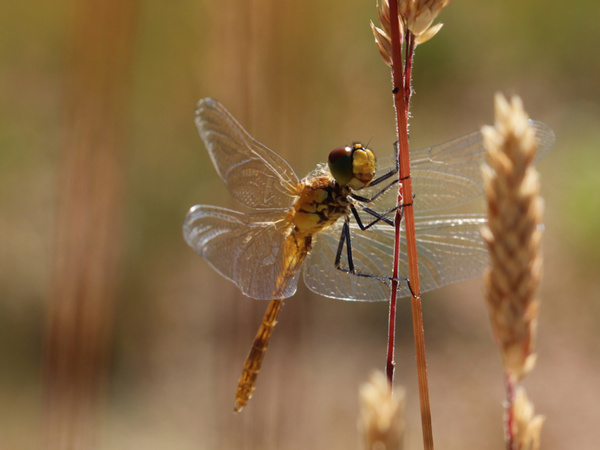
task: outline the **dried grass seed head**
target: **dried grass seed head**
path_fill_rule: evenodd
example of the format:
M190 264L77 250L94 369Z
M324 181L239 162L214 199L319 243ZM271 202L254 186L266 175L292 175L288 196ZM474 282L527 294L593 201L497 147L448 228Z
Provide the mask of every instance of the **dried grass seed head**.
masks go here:
M375 26L373 22L371 22L371 26L372 30L378 50L382 58L387 65L391 67L392 65L392 47L391 40L388 34L382 29Z
M415 44L421 44L429 40L435 36L443 26L442 22L432 26L432 24L443 8L448 4L450 0L399 0L398 5L399 19L399 28L401 43L404 37L405 29L409 30L415 37ZM380 6L378 4L378 14L381 28L377 27L371 22L372 29L378 49L384 61L388 66L392 66L391 47L391 21L389 5L389 0L383 0Z
M396 388L395 395L393 395L387 378L382 372L378 371L372 374L368 382L360 387L359 394L361 409L359 424L364 443L364 448L370 450L397 450L402 448L403 437L405 425L404 419L405 394L403 388Z
M450 0L399 0L398 6L399 10L399 14L405 26L412 34L416 36L416 44L424 43L431 38L438 32L442 25L438 24L433 27L430 26L440 13L443 8L448 4Z
M524 388L518 388L513 405L514 431L514 441L518 450L539 450L540 446L540 436L545 417L541 415L535 415L533 404L529 401Z
M540 247L543 204L539 196L539 179L533 163L537 147L534 130L529 122L520 99L516 96L509 102L500 95L496 95L495 102L496 123L494 127L486 127L482 130L488 154L488 162L483 171L488 208L488 225L481 232L490 252L491 266L485 277L488 304L493 331L501 352L505 369L512 378L520 379L532 369L535 363L535 348L536 328L539 305L537 290L541 276L541 258Z

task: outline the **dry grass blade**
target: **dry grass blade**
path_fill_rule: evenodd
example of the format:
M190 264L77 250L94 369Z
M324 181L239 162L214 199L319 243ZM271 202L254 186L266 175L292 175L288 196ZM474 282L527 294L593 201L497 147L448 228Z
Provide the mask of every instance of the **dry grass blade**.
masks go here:
M359 394L361 405L361 411L359 423L359 428L363 436L364 448L368 450L398 450L402 448L403 438L405 426L404 421L405 394L403 389L397 388L393 396L386 375L378 371L372 374L368 382L361 386Z
M543 203L539 195L539 176L533 165L536 149L535 132L530 124L519 97L514 97L509 104L501 95L496 95L496 126L482 129L488 153L488 164L484 169L485 187L488 204L488 226L481 231L487 243L491 257L491 268L486 274L485 279L490 316L495 337L500 349L507 375L517 382L534 367L536 328L539 305L537 290L540 281L542 264L540 248Z

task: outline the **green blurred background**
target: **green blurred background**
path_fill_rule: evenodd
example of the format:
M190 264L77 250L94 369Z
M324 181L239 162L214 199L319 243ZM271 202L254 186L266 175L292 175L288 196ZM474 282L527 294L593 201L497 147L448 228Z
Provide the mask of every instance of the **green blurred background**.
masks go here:
M258 139L285 157L301 177L325 158L330 149L356 140L367 141L380 154L388 154L395 137L389 73L373 43L368 20L377 20L375 1L292 2L227 0L221 1L137 2L137 19L127 134L124 234L115 237L121 249L109 382L99 425L99 449L359 449L357 386L385 364L387 304L352 304L318 297L301 286L297 295L286 302L251 403L240 416L232 413L235 388L244 358L267 304L246 298L191 251L180 236L186 210L196 202L235 207L214 170L192 122L195 102L206 95L219 99ZM437 37L417 49L414 74L415 94L412 105L411 142L414 148L433 145L493 122L493 93L520 94L530 115L551 125L557 134L557 145L539 166L546 205L545 260L537 367L524 383L538 412L547 416L542 435L543 449L596 449L600 438L597 421L600 416L600 276L600 175L600 64L597 2L519 1L453 1L438 19L446 24ZM42 412L42 355L58 192L66 53L71 3L46 0L34 3L6 2L0 8L0 99L0 449L38 449ZM500 359L491 336L480 279L424 295L424 311L435 441L440 449L502 448L503 382ZM400 303L396 382L407 387L407 448L420 448L421 433L408 301Z

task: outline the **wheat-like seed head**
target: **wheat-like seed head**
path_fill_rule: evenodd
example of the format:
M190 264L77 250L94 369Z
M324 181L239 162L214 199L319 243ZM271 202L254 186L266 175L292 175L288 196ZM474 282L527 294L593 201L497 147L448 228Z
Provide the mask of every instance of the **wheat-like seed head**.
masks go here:
M398 5L400 15L406 27L410 31L421 40L416 43L422 43L429 39L439 31L440 25L436 31L425 39L423 37L430 28L433 21L439 14L444 7L448 4L450 0L399 0Z
M531 370L535 363L535 350L536 328L539 306L537 291L541 276L542 263L540 248L543 202L539 195L539 178L533 163L537 148L534 131L523 108L520 98L514 96L509 103L501 94L495 96L495 108L496 122L494 127L484 127L482 131L489 159L483 170L488 208L488 225L481 232L488 246L491 259L491 267L485 275L487 298L493 331L501 352L506 373L514 380L519 380Z
M546 417L539 415L535 415L533 404L528 399L524 388L518 388L513 405L513 415L514 433L513 442L518 450L539 450L540 446L540 441L541 429Z
M368 450L400 450L402 447L404 430L405 426L404 421L405 393L402 388L396 388L393 396L386 376L381 372L377 371L372 374L369 381L360 387L359 395L361 403L361 412L359 422L359 428L363 436L364 448Z
M405 28L415 36L415 44L421 44L429 40L436 35L443 25L441 22L431 27L433 21L450 0L398 0L399 24L401 40L403 38ZM389 0L383 0L381 5L378 5L378 12L381 28L376 27L372 21L371 25L377 46L384 61L388 66L392 66L391 49L391 38Z
M371 20L371 25L372 31L374 35L376 44L382 58L387 65L391 67L392 65L392 47L390 35L383 29L376 27L374 23Z

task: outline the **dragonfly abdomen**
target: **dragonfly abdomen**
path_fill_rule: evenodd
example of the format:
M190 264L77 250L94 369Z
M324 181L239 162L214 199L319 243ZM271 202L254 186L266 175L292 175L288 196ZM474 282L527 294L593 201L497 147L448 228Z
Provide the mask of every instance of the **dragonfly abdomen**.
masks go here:
M285 239L282 250L284 256L270 304L265 314L261 325L245 362L243 371L238 383L234 409L237 413L247 404L255 388L257 377L274 328L277 322L277 318L283 303L283 294L286 290L288 284L294 277L311 248L312 240L312 234L304 233L292 228Z
M240 412L247 403L251 397L256 385L256 380L261 367L264 355L267 349L270 338L277 321L277 317L281 309L283 302L282 300L272 300L263 318L263 321L255 338L249 354L245 362L243 371L238 383L236 398L234 409L235 412Z

